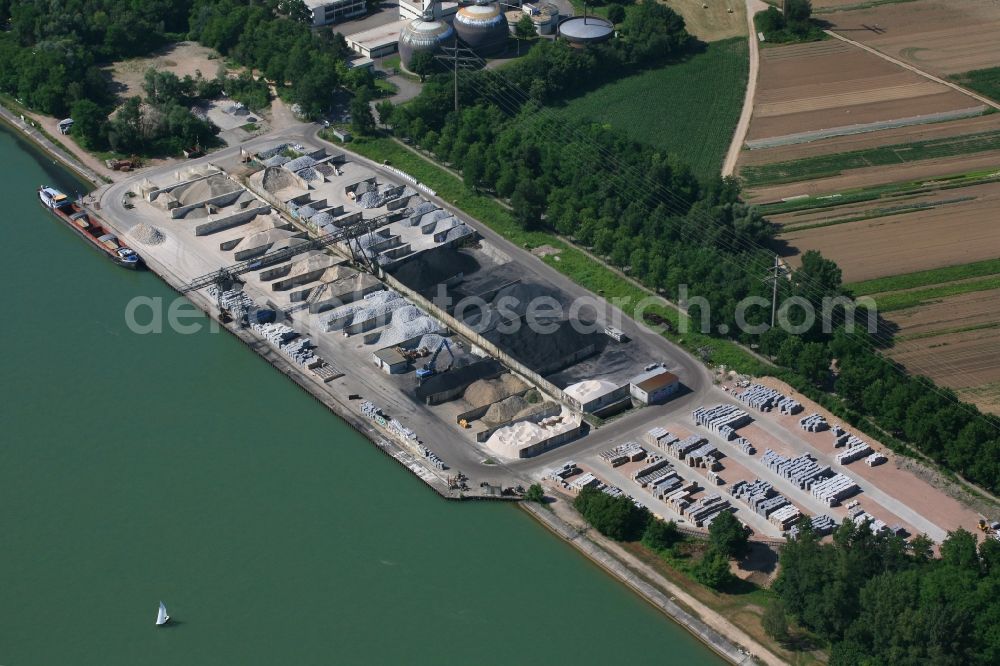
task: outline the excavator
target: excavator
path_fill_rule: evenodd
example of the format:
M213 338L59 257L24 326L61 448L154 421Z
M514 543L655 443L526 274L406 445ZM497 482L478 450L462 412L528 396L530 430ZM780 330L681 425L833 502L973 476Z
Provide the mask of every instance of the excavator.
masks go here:
M443 349L447 351L450 358L450 363L443 371L449 370L454 362L455 358L447 338L442 338L441 342L431 356L429 360L423 367L416 370L416 375L418 380L422 381L438 373L436 363L439 355Z

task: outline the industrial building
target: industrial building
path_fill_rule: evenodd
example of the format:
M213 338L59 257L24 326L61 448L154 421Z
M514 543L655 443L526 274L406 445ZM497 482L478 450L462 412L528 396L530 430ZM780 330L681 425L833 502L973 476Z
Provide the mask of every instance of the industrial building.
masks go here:
M366 0L305 0L305 4L311 14L313 26L321 26L353 19L365 15L366 11Z
M399 15L402 20L414 20L418 19L431 20L451 19L459 9L459 2L440 2L436 0L399 0Z
M397 21L345 36L345 41L351 50L365 57L375 59L391 55L397 51L401 32L410 21L408 18Z
M679 389L679 378L674 374L661 367L657 367L647 371L635 377L630 380L630 388L631 396L642 405L646 405L662 403L674 395Z

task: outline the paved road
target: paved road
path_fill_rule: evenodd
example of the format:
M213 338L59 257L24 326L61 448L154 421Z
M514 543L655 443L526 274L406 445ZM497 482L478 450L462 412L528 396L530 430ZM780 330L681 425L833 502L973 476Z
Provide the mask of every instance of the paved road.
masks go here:
M729 176L733 174L747 134L752 116L759 70L759 45L753 20L755 14L761 11L765 11L769 6L761 0L746 0L746 9L749 52L749 68L747 88L740 117L722 168L722 176Z

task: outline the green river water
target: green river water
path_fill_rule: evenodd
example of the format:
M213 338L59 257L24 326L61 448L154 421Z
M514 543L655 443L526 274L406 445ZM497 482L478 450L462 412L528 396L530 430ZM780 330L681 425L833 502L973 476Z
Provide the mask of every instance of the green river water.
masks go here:
M72 192L82 187L4 128L0 130L2 261L6 300L0 368L0 666L46 665L470 664L719 664L717 656L512 505L445 502L233 338L223 333L135 335L125 326L125 305L134 296L176 297L154 274L118 269L40 209L34 189L44 181ZM164 599L175 622L159 630L153 624L158 600Z

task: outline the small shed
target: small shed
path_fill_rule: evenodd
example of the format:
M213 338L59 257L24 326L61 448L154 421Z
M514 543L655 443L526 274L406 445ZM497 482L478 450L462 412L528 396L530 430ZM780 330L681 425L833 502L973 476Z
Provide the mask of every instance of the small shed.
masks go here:
M388 374L397 374L405 372L409 364L408 360L396 347L387 347L373 353L372 357L375 364Z

